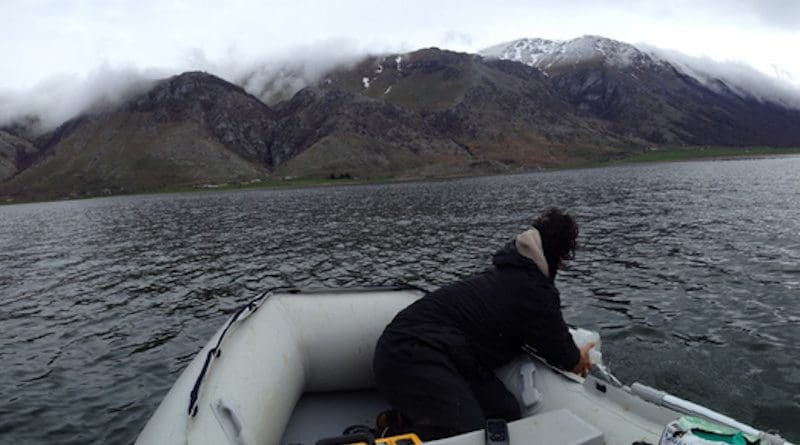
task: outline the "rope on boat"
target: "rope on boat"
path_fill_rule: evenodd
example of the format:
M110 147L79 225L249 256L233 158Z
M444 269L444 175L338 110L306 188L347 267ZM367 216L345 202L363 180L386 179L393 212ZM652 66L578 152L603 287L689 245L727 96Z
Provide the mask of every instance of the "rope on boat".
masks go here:
M188 415L194 417L197 413L197 403L201 386L212 361L215 357L219 357L222 351L220 347L225 336L233 324L246 318L258 309L261 304L274 290L268 290L262 295L238 309L225 326L216 343L208 352L201 371L196 380L191 391L188 411Z

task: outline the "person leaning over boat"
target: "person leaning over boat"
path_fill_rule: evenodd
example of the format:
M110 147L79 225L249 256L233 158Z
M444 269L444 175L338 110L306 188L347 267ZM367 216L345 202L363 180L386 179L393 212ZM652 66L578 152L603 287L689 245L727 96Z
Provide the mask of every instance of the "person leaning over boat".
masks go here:
M587 355L592 343L579 350L573 341L561 314L559 293L554 284L557 269L574 255L578 230L574 217L556 208L550 208L537 217L532 228L519 235L493 256L492 267L481 273L433 291L401 311L385 329L376 346L373 366L377 385L393 409L395 421L388 421L391 433L414 432L426 441L484 428L487 418L519 419L521 415L517 401L492 371L519 356L523 343L531 346L549 363L585 376L592 365Z

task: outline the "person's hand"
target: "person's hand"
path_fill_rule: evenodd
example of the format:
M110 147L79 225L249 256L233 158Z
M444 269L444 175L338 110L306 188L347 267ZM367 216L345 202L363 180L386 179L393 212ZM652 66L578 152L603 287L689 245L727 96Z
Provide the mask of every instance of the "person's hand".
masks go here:
M580 350L580 359L577 365L573 368L572 372L581 376L584 377L588 374L591 369L592 365L591 361L589 357L589 350L595 346L596 342L590 342L583 346Z

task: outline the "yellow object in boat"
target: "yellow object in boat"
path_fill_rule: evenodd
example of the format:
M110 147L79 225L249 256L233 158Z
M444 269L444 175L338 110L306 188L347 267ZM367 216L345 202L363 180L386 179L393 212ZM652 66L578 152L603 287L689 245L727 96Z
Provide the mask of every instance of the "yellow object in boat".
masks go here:
M375 445L419 445L423 443L418 436L414 433L408 433L406 434L380 438L375 438Z

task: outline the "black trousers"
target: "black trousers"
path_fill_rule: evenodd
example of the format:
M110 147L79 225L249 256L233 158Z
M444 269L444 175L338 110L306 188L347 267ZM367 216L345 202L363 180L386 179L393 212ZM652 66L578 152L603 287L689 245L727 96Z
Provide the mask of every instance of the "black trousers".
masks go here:
M378 388L391 406L407 418L411 424L409 430L417 433L423 441L438 439L484 428L487 418L502 418L510 421L519 419L521 415L519 406L515 398L491 371L483 369L457 348L451 351L442 351L409 336L384 334L379 340L376 348L373 368ZM401 433L408 431L395 431Z

